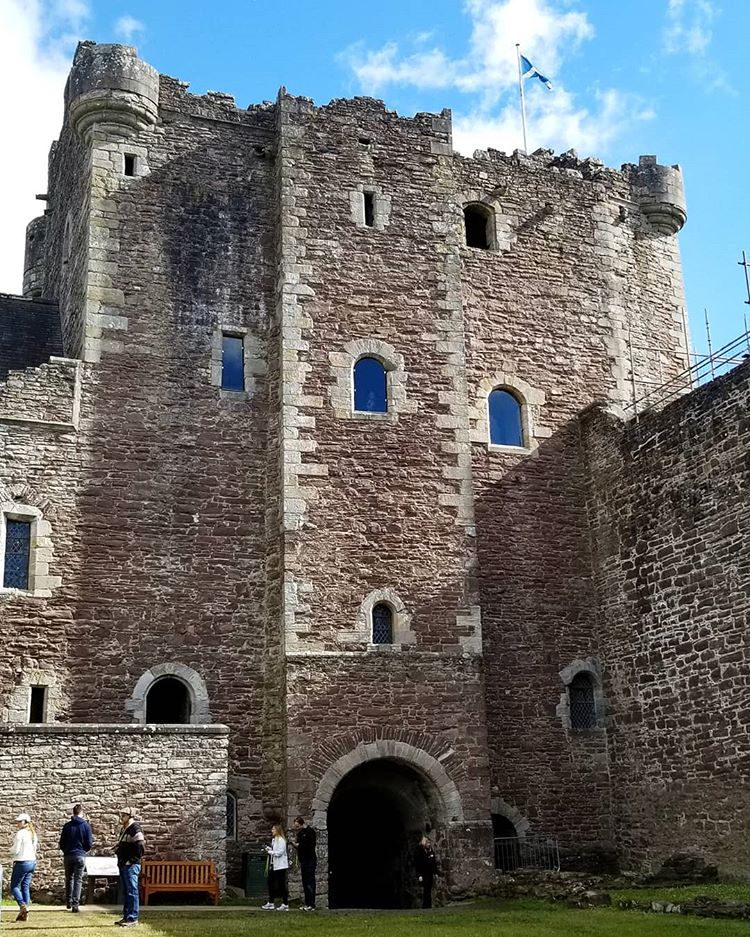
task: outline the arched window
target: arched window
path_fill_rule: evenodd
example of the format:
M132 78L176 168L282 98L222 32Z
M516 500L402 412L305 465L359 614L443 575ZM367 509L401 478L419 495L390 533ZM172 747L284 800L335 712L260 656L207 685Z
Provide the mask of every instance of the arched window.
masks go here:
M374 644L384 645L393 643L393 612L390 606L384 603L377 603L372 610L372 640Z
M464 209L465 233L467 246L476 248L489 249L492 243L491 228L491 210L482 204L468 204Z
M519 847L517 830L511 820L501 814L491 814L493 829L495 868L505 871L515 871L519 866Z
M189 691L187 685L182 681L173 677L164 677L155 681L149 689L146 699L146 723L153 724L188 724L191 720L191 703Z
M388 409L387 394L387 379L386 368L378 359L371 357L361 357L354 365L354 411L366 412L386 413Z
M510 391L502 389L494 389L488 396L488 410L490 437L490 444L523 447L524 445L521 403Z
M597 724L594 688L592 676L586 672L581 672L576 675L568 686L570 713L570 724L572 729L586 729L595 728Z
M237 840L237 802L236 795L230 791L227 791L226 808L226 837L230 840Z

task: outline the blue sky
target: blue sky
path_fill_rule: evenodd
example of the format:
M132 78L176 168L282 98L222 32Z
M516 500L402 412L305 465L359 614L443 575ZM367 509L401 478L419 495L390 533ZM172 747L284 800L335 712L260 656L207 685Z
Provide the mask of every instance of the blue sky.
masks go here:
M514 42L555 85L551 93L537 82L528 83L529 147L576 148L580 155L595 155L614 167L652 153L662 162L683 166L690 216L680 237L694 344L699 351L705 348L703 309L709 310L715 346L742 332L745 291L739 260L742 248L750 250L745 162L750 136L745 80L750 4L740 0L393 0L229 0L212 4L195 0L0 0L0 127L13 127L12 145L0 147L0 292L20 290L23 227L41 208L32 195L45 189L46 152L60 125L62 89L77 38L131 43L155 68L189 82L192 91L219 90L235 94L239 106L274 98L280 84L321 104L332 98L372 93L403 114L453 108L456 147L465 154L486 145L509 150L521 145Z

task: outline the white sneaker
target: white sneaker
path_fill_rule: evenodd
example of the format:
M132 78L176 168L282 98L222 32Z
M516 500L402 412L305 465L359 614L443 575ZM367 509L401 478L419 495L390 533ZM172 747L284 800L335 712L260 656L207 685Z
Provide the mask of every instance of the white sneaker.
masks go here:
M266 910L275 910L275 904L271 902L267 902L266 904L262 905L261 909Z
M279 911L288 911L290 907L286 904L282 904L275 910Z

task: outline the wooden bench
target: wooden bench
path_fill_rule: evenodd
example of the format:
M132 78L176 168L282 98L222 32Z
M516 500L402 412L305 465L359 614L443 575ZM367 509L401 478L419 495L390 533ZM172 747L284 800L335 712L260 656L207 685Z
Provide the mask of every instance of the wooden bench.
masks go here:
M140 880L141 899L144 905L148 904L149 896L157 892L207 892L212 896L214 905L219 904L219 883L213 860L189 861L155 860L143 859Z

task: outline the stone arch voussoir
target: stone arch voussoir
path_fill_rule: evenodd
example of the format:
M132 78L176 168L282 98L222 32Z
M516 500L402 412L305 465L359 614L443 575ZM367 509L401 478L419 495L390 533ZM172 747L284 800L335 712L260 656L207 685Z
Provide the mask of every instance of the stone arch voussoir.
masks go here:
M155 665L144 673L137 682L130 700L126 704L126 709L132 714L133 722L146 724L146 699L150 689L156 681L163 677L174 677L180 680L187 686L191 704L191 724L205 724L211 722L208 692L204 681L196 671L186 665L170 662Z
M362 741L354 749L342 756L329 766L320 779L313 803L313 825L320 830L327 827L327 811L334 793L341 780L355 768L370 761L381 759L399 762L408 766L432 782L438 794L443 810L445 821L449 823L462 822L464 818L463 807L457 786L441 763L432 755L405 742L391 739L379 739L367 742Z

